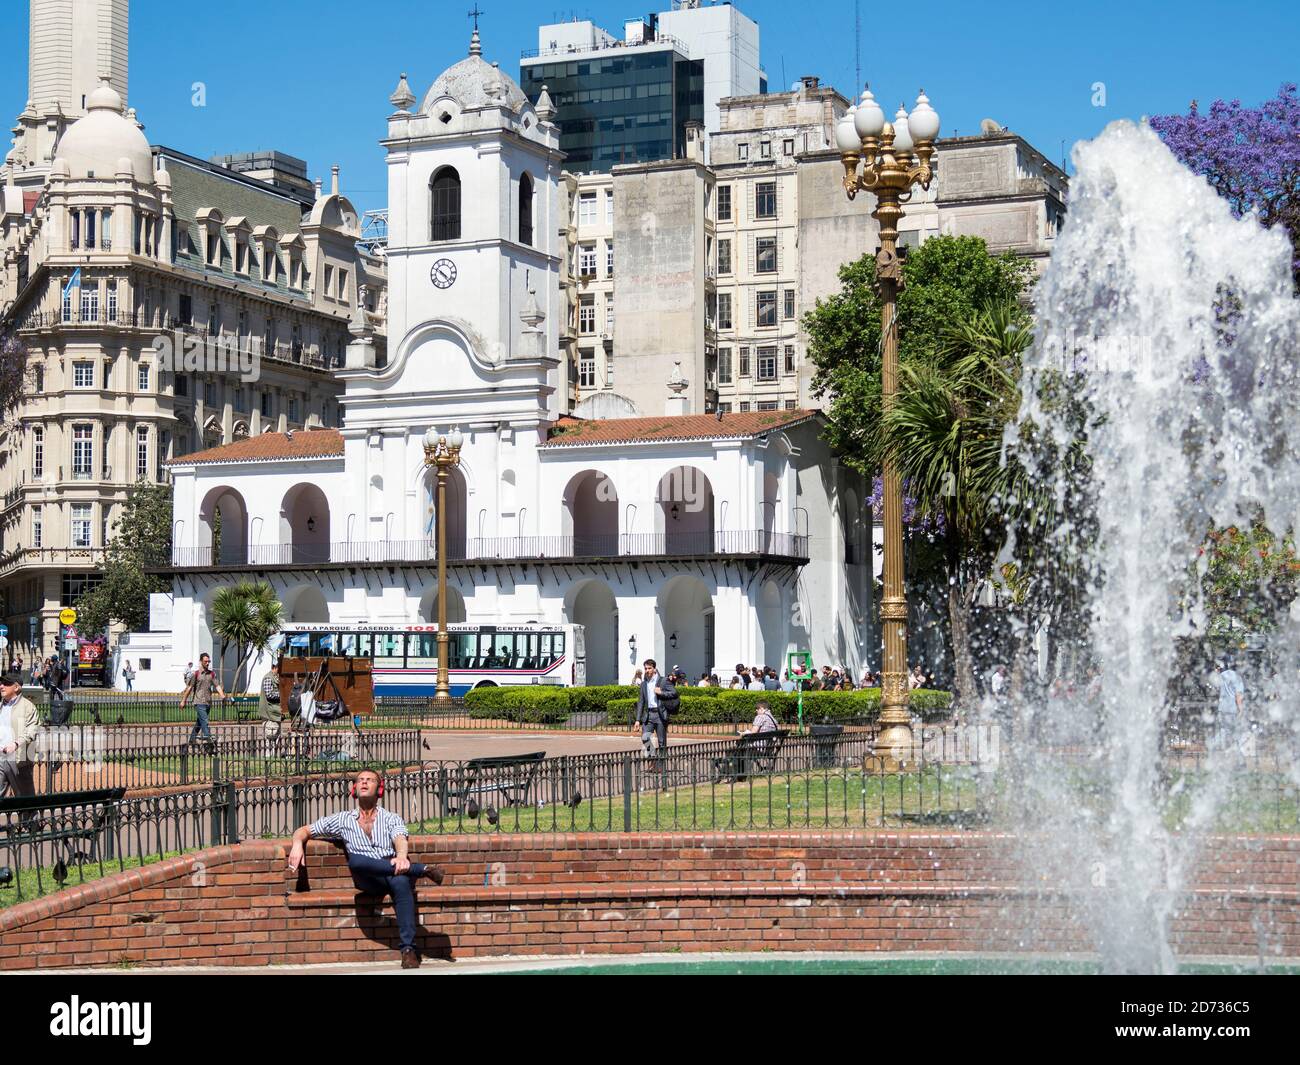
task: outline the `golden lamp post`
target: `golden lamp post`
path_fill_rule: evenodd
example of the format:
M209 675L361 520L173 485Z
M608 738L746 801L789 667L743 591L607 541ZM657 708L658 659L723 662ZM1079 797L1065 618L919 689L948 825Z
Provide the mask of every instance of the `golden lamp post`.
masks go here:
M446 564L447 556L446 483L450 470L459 464L463 438L458 428L453 428L449 435L441 435L431 426L424 438L425 466L436 469L437 481L436 507L438 583L437 677L435 698L440 701L450 699L448 663L449 659L449 635L447 629L447 597Z
M880 246L876 254L876 275L882 307L882 411L892 408L898 382L898 335L896 301L903 282L900 260L897 253L898 223L915 184L927 190L933 177L930 164L941 121L922 90L910 116L901 105L891 125L868 88L836 125L836 140L845 167L844 188L851 201L860 189L874 194L877 203L871 215L878 221ZM883 463L884 588L881 610L883 649L881 729L876 747L878 761L885 770L897 770L899 761L912 750L911 718L908 709L906 630L908 613L903 576L902 499L901 483L894 457L886 452Z

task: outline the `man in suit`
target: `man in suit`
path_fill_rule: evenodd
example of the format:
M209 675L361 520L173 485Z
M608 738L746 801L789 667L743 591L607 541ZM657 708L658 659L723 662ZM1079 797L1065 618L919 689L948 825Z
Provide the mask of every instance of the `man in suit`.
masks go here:
M654 752L660 757L666 757L667 729L669 715L679 702L679 697L676 687L670 678L659 676L655 660L647 659L643 665L643 678L639 686L634 733L639 732L646 756L650 757L652 752L651 738L655 737L658 742Z
M22 677L16 673L5 673L0 679L0 798L8 795L27 796L34 795L33 758L36 741L41 725L38 713L32 702L22 695Z

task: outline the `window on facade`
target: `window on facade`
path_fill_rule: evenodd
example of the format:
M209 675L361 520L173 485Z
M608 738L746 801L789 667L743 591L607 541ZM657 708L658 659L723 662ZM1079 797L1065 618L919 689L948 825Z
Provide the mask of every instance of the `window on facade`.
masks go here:
M136 446L137 456L136 481L147 480L149 476L149 463L148 430L146 426L138 426L137 431Z
M784 410L796 410L796 400L784 400Z
M519 184L519 242L530 247L533 243L534 182L530 174L524 173L521 177Z
M188 379L184 375L176 374L174 390L176 396L181 397L187 397L189 394Z
M97 213L95 209L91 209L86 212L85 219L85 247L88 249L94 249L96 245L96 219Z
M81 322L92 322L97 320L99 315L99 292L96 284L89 287L82 287L81 292Z
M109 281L106 294L106 318L108 322L116 322L118 315L118 288L116 282Z
M732 408L730 403L718 403L718 411L724 414L731 413Z
M65 573L62 579L61 606L75 606L82 597L90 593L101 584L103 579L101 574L69 574Z
M717 221L727 221L731 219L732 213L731 186L727 185L722 185L717 187Z
M784 350L784 373L791 376L795 371L795 349L794 345L785 345Z
M777 410L779 405L778 401L772 400L774 401L761 401L757 403L757 411L773 411Z
M777 294L775 290L761 291L757 294L757 327L775 327L777 323Z
M242 274L248 274L248 246L245 240L241 236L236 236L235 255L235 272Z
M192 297L188 294L180 294L178 300L178 315L179 321L183 324L190 324L193 320L193 304Z
M760 158L771 158L772 154L772 148L771 141L765 139L760 142Z
M795 319L795 290L791 289L784 290L783 317L786 321Z
M218 228L213 227L208 229L207 238L207 253L206 260L208 265L220 266L222 258L221 251L221 234ZM138 238L139 216L136 220L137 228L137 246L139 242Z
M291 397L288 401L288 419L293 422L298 422L298 401L296 397Z
M62 312L61 317L63 322L72 322L72 313L73 301L71 288L65 288L62 297Z
M757 380L762 381L774 381L777 377L777 346L762 346L757 349L757 359L758 367Z
M208 323L208 333L214 335L218 333L220 321L219 305L214 301L209 304Z
M137 378L137 389L141 392L148 392L150 389L150 364L146 362L142 362L138 365Z
M777 217L777 199L775 182L764 182L756 184L755 215L757 219L772 219Z
M99 244L102 249L107 251L112 249L111 232L112 234L112 209L107 209L102 212L102 221Z
M586 389L595 388L595 364L594 353L589 350L579 350L579 387Z
M35 481L43 478L44 466L44 432L42 427L34 427L32 431L32 476Z
M718 310L717 321L719 330L729 330L733 328L733 322L732 293L718 293Z
M262 417L270 418L272 413L272 398L270 392L262 391L260 399L260 409Z
M73 382L74 388L87 389L94 387L94 363L90 361L78 361L73 363Z
M346 301L348 297L348 271L339 267L338 276L338 298L342 301Z
M606 253L607 271L606 276L611 279L614 275L614 266L615 262L614 253L614 245L612 241L606 241Z
M324 290L326 295L332 295L333 285L333 280L334 268L330 265L325 266Z
M730 384L732 380L732 356L730 347L722 347L718 349L717 376L719 384Z
M79 249L81 244L81 215L79 211L70 211L71 224L70 247L74 250Z
M739 412L744 413L749 412L751 408L751 404L748 402L739 402Z
M456 170L450 167L443 167L431 179L431 230L430 239L434 241L460 240L461 234L461 181Z
M612 336L614 329L614 307L615 307L613 295L610 294L605 297L606 321L606 333Z
M749 146L747 143L738 144L738 161L747 161L749 157Z
M277 257L273 245L269 240L263 244L262 257L262 277L264 281L274 281L277 271Z
M43 508L38 505L33 509L32 524L32 546L40 549L43 545Z
M723 275L730 274L732 270L731 261L731 239L720 239L718 242L718 274Z
M788 157L794 155L794 145L795 143L793 139L785 139L783 142L783 154Z
M218 405L218 397L219 391L217 383L209 378L203 382L203 393L205 406L214 407Z
M580 193L578 207L578 225L595 225L597 218L597 196L596 192Z
M93 427L87 424L73 426L73 474L75 479L88 479L92 476L93 458Z
M73 503L71 507L71 523L72 539L71 546L75 548L89 548L91 544L91 521L92 503Z
M738 376L743 378L751 376L750 358L750 348L746 346L739 347L739 359Z
M35 394L40 395L44 390L44 366L38 363L33 367Z
M777 255L777 239L773 237L760 237L756 239L755 254L755 267L756 273L776 273L778 268Z
M595 333L595 323L596 319L594 295L585 295L580 297L579 312L579 333L589 335Z
M607 387L612 387L614 383L615 368L613 352L611 351L606 354L605 365L606 376L605 381Z
M579 246L579 274L583 277L596 277L596 249L593 243Z

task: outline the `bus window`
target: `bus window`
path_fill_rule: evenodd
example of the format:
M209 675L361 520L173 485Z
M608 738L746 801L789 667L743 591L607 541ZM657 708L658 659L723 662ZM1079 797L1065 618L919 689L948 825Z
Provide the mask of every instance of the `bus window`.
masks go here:
M371 658L373 655L373 637L371 633L358 633L356 636L356 643L355 656L363 658Z
M286 637L283 655L293 658L306 657L308 651L309 637L307 633L289 633Z
M562 633L557 633L553 635L553 647L555 655L557 659L565 655L565 635Z
M513 634L497 634L495 638L494 663L497 668L515 668L515 655L514 646L515 642Z
M472 633L450 633L450 661L449 668L456 669L465 669L470 668L476 656L476 636Z
M536 668L539 657L537 635L533 633L518 634L516 638L517 642L517 650L522 659L522 668L531 670Z
M437 666L437 646L436 633L422 632L420 633L407 633L406 638L406 650L407 668L433 668Z
M353 633L347 633L339 635L339 653L345 657L356 657L357 634Z
M375 654L374 658L376 668L404 668L404 644L403 635L399 633L382 633L375 636Z
M310 652L312 657L327 657L334 654L336 643L336 633L312 633L310 641Z

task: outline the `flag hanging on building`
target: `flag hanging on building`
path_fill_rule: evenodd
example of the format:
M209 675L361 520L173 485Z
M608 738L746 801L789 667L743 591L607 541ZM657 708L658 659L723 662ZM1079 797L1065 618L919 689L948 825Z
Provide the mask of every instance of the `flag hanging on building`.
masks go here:
M70 277L62 293L64 299L68 298L70 293L73 288L79 288L81 281L81 269L79 266Z

